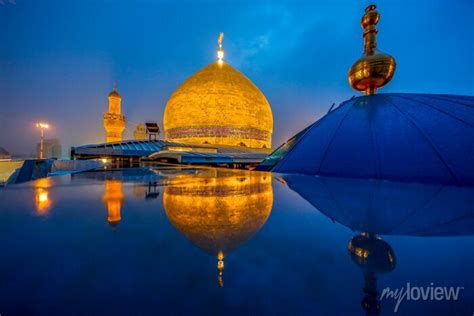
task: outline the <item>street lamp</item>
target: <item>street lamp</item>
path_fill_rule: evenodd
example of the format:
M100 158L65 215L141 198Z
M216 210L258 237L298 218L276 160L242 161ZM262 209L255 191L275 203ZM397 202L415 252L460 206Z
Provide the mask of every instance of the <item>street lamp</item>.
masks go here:
M43 159L44 153L44 149L43 145L44 139L44 129L48 129L49 128L49 124L41 122L37 122L39 123L36 123L36 128L37 126L40 130L41 139L40 142L40 159Z

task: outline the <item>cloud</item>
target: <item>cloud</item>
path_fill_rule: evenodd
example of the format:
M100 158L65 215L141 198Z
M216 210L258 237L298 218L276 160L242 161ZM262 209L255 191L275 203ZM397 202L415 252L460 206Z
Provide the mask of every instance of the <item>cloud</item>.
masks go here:
M0 0L0 5L10 4L15 5L16 5L16 0Z
M246 25L247 29L242 32L240 37L235 42L235 46L238 51L236 58L234 58L234 64L239 67L244 67L249 65L261 67L267 64L270 64L290 52L297 44L306 30L312 23L311 19L308 19L306 15L286 5L274 4L264 4L245 11L238 18L240 25Z

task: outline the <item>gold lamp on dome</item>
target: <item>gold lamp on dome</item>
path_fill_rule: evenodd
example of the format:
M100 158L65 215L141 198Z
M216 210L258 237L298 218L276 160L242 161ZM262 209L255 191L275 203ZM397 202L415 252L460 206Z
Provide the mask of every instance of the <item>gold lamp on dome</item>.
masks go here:
M361 25L364 30L363 36L364 40L364 56L355 62L351 67L348 74L348 79L351 87L358 91L362 91L367 95L375 94L376 90L387 84L392 78L395 72L396 64L394 57L384 53L377 51L377 47L376 36L378 32L376 25L380 19L380 15L376 9L376 5L371 5L366 8L365 13L361 20Z
M220 33L218 39L217 61L213 62L192 75L175 90L167 102L163 117L163 123L166 140L182 143L223 145L232 146L242 146L252 148L271 148L273 125L272 110L265 96L254 83L224 60L224 51L222 45L224 34Z
M222 287L224 283L223 279L224 259L230 252L247 241L264 225L270 214L273 202L273 194L270 174L243 171L238 173L229 173L219 170L210 170L209 172L198 177L184 174L176 176L165 188L163 195L163 204L167 217L176 229L195 245L216 257L217 261L218 285Z

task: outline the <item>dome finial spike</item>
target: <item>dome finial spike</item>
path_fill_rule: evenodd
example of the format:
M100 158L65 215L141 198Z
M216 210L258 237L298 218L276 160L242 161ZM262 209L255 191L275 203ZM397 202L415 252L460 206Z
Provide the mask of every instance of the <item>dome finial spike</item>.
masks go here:
M218 47L217 56L219 61L222 61L224 57L224 51L222 47L223 37L224 39L224 33L222 32L221 31L218 37Z
M115 80L114 85L114 86L113 90L116 91L117 91L117 83Z
M378 32L376 26L380 18L380 14L376 9L376 5L372 4L367 7L361 21L361 25L363 29L364 47L364 56L355 62L352 66L349 71L348 77L351 87L358 91L362 91L367 95L375 94L377 90L387 84L393 77L396 67L395 59L391 56L377 51L377 47L376 36Z

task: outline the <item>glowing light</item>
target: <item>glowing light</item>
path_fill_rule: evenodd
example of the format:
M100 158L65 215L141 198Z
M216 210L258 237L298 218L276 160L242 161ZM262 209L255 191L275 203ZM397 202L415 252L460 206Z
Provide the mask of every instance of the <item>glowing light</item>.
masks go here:
M224 255L222 251L219 251L217 256L218 258L218 260L223 260L224 259Z
M109 161L105 158L102 158L101 161L104 165L105 164Z
M38 214L42 215L46 214L49 209L51 205L51 202L49 198L49 192L46 190L42 188L38 188L36 191L36 197L35 201L36 209Z
M51 207L52 203L49 193L48 189L51 185L51 181L50 178L41 178L36 181L35 186L36 187L35 192L35 204L37 213L41 215L45 215Z
M41 203L47 202L48 200L48 192L39 192L38 197L38 201Z
M219 270L223 270L224 268L224 263L223 259L219 259L217 266L218 271Z
M217 52L217 56L219 60L219 61L223 61L222 60L224 57L224 52L220 46L219 49Z
M43 157L44 155L44 130L49 128L49 124L43 122L39 122L35 124L39 129L40 127L40 153L39 158L41 159L45 158Z
M224 52L222 47L223 37L224 39L224 34L222 31L219 35L218 40L218 48L219 46L217 53L218 60L221 61L224 57Z
M39 123L36 123L36 126L39 128L43 129L47 129L49 128L49 124L41 122L37 122Z

